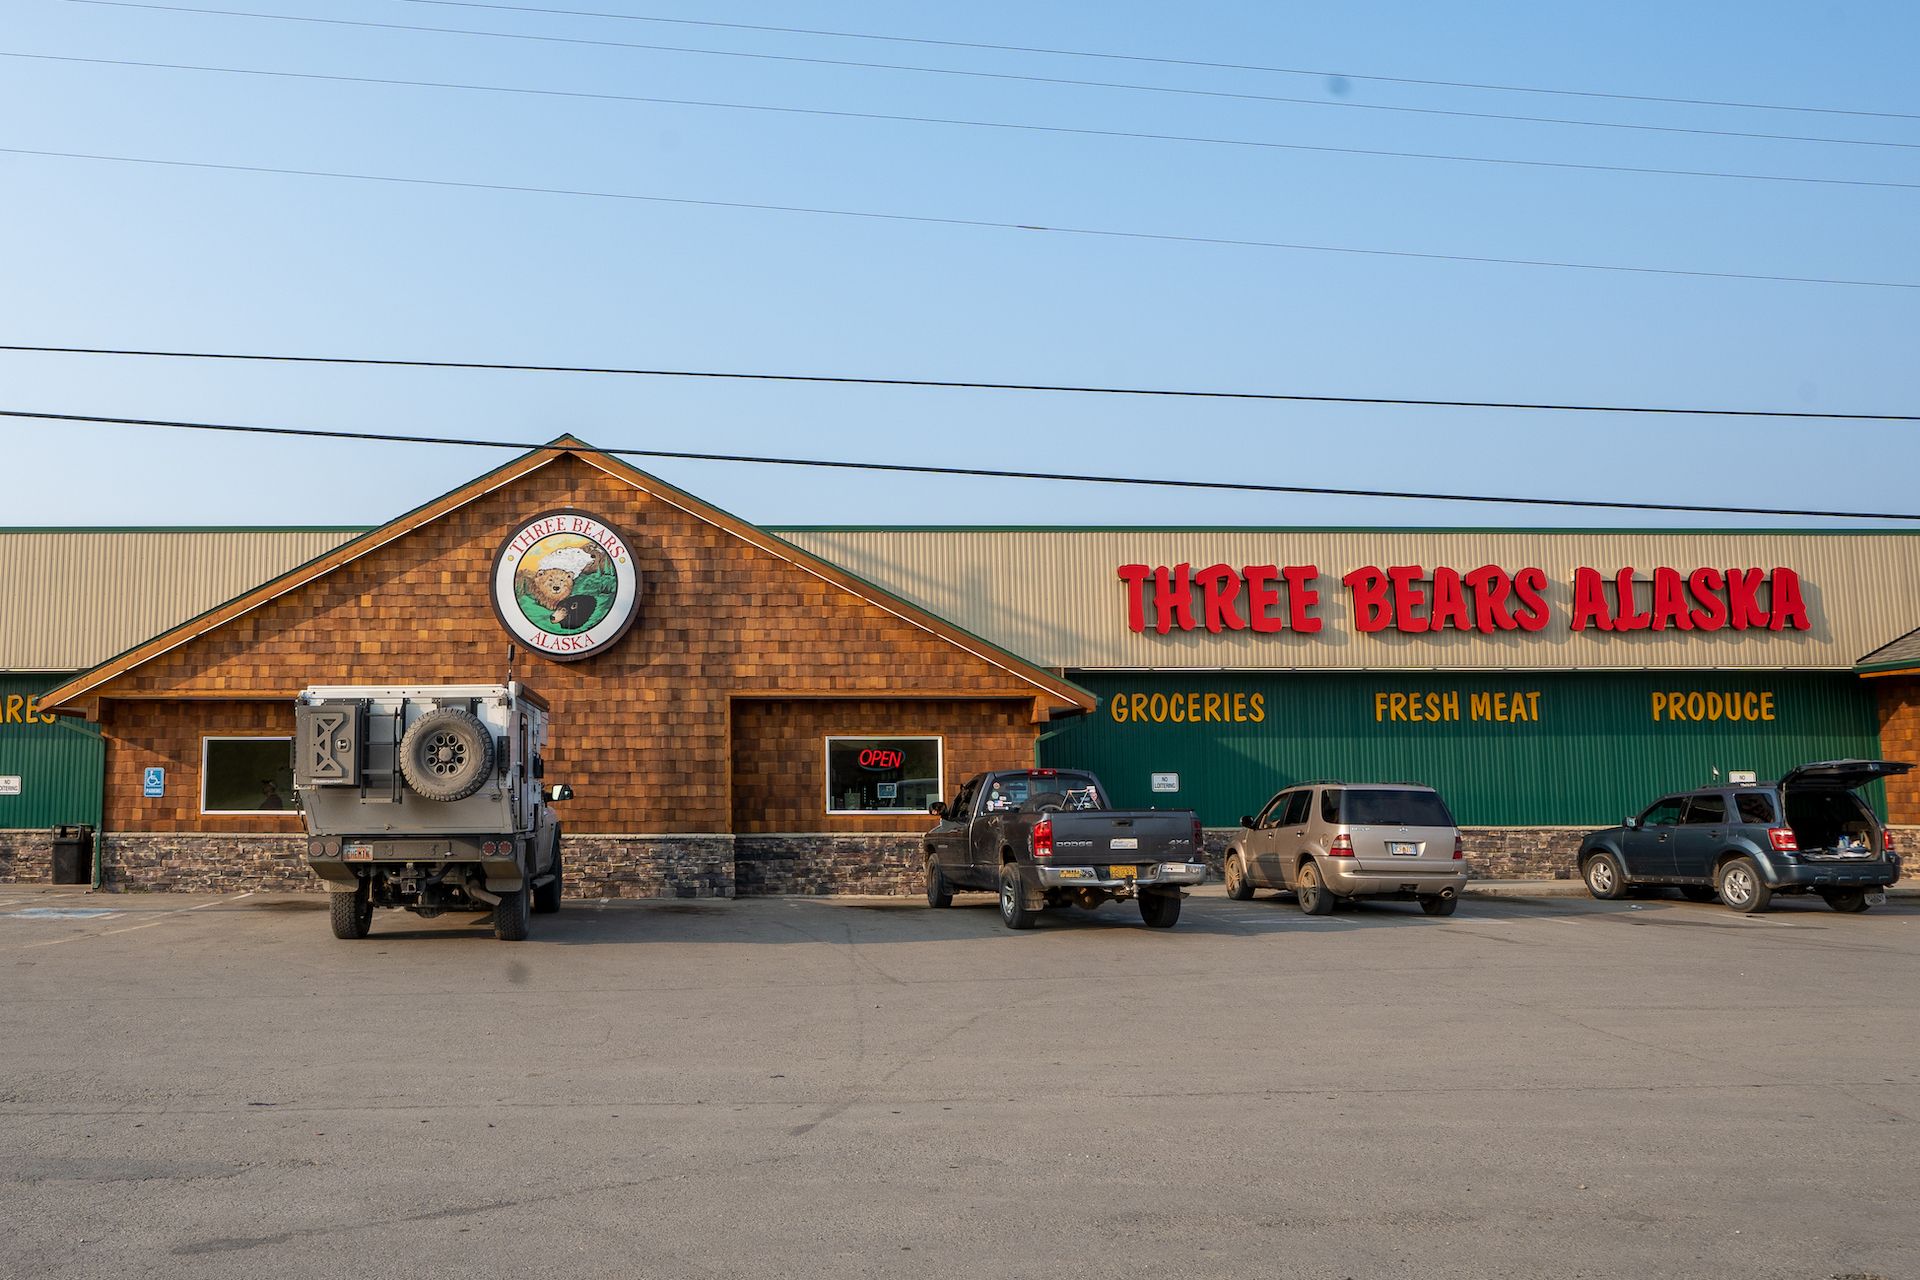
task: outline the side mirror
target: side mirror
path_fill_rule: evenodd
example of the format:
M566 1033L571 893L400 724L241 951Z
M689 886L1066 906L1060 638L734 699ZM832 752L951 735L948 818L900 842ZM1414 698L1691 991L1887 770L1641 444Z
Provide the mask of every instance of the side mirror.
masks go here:
M1239 823L1243 828L1252 829L1255 827L1255 821L1252 816L1244 815L1239 818Z
M1639 826L1639 821L1637 817L1629 815L1623 821L1622 826L1628 830L1637 830Z
M943 801L936 799L928 803L927 812L944 820L948 815L947 807Z
M568 784L560 783L547 789L546 798L549 802L560 802L572 799L574 794L572 789Z

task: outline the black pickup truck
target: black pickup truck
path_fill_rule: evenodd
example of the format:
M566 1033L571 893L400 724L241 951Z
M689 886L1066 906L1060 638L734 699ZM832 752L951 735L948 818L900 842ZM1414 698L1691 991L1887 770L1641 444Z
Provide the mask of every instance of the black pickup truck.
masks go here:
M1148 927L1169 928L1178 921L1185 886L1205 881L1201 822L1191 810L1111 810L1103 787L1091 773L1069 770L1031 769L983 773L967 780L951 803L936 801L928 807L941 821L924 836L928 905L948 908L955 890L998 891L1002 920L1011 930L1032 928L1042 910L1075 904L1090 910L1109 900L1135 897Z

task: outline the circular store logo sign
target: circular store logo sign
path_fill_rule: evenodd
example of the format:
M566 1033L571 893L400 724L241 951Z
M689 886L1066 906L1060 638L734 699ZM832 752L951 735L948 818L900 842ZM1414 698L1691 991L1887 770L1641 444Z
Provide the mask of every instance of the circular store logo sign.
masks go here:
M559 662L591 657L614 644L637 619L639 600L639 573L625 538L604 522L583 510L564 509L541 513L514 528L496 554L491 584L495 610L507 631L537 653Z

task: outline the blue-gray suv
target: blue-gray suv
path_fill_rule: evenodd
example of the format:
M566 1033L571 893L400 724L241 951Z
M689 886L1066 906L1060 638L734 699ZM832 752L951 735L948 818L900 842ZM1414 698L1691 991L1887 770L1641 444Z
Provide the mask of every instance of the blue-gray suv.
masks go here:
M1856 792L1872 781L1909 772L1912 764L1892 761L1842 760L1806 764L1789 771L1777 782L1719 785L1665 796L1620 825L1586 835L1578 853L1578 869L1595 899L1617 899L1642 886L1673 886L1694 902L1718 899L1737 912L1764 911L1775 894L1817 893L1838 912L1860 912L1885 901L1884 888L1899 878L1901 864L1889 833Z

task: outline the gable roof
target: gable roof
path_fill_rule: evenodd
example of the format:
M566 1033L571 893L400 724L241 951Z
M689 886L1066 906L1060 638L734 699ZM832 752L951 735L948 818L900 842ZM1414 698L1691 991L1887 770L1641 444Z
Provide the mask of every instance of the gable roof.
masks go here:
M548 445L522 455L441 496L116 655L49 692L41 700L42 709L69 715L82 711L74 703L114 679L397 540L491 492L569 456L842 589L893 616L941 638L1032 687L1039 718L1090 711L1097 703L1096 695L828 561L573 437L565 434Z
M1920 630L1914 630L1861 657L1855 666L1855 671L1863 675L1889 675L1920 671Z

